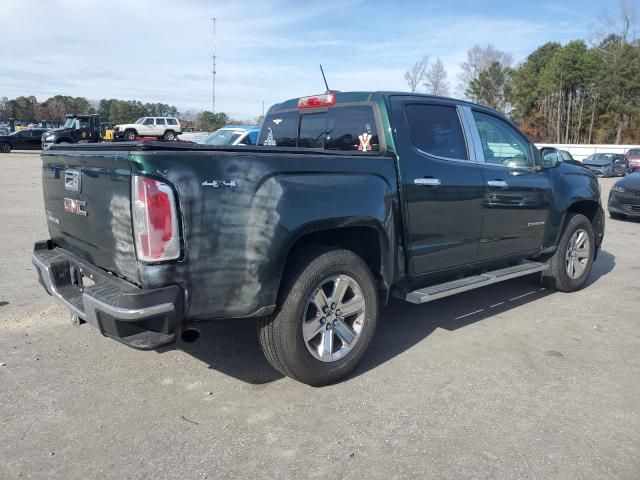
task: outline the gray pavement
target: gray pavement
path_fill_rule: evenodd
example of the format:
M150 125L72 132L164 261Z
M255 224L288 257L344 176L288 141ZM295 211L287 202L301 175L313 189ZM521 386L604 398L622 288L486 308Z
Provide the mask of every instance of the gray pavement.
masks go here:
M640 479L640 260L638 256L640 222L607 220L606 241L587 288L571 295L542 290L534 275L420 306L394 302L383 313L380 328L367 356L355 373L341 384L318 389L299 384L274 372L260 354L253 321L219 321L206 324L200 342L157 352L139 352L103 337L91 327L72 328L66 310L52 301L38 285L29 259L33 241L48 237L42 201L38 154L16 153L0 155L0 382L0 478L131 479L295 478L600 479ZM604 199L614 180L601 180Z

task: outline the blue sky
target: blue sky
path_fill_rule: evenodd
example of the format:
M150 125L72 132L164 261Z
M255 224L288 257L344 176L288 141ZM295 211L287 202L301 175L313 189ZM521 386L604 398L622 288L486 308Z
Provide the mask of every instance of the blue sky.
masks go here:
M516 62L522 61L533 49L545 42L589 38L591 29L604 7L615 5L615 1L590 1L536 2L463 0L458 2L329 0L323 1L271 1L155 0L151 2L126 2L126 9L112 3L65 0L2 0L3 27L0 32L0 96L36 95L41 101L56 93L93 98L118 98L175 104L182 110L211 109L212 16L217 17L217 67L216 108L242 120L259 116L264 101L265 107L285 99L324 91L318 64L323 63L332 90L407 90L402 73L424 55L444 61L453 94L457 94L459 66L469 48L490 43L512 54Z

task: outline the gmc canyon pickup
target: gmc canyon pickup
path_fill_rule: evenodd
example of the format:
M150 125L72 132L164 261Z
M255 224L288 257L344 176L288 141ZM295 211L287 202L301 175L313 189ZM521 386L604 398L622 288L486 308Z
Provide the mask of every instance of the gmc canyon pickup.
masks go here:
M258 318L259 339L268 362L282 373L313 386L337 381L353 370L366 351L376 328L380 309L391 296L419 304L523 275L537 273L545 286L569 293L584 286L603 240L604 220L597 178L586 169L559 161L556 149L539 150L506 117L490 109L462 101L415 94L376 92L329 93L278 103L268 111L256 146L217 146L155 142L55 146L42 153L42 181L50 239L36 243L32 257L45 290L68 306L75 324L88 322L107 336L138 349L154 349L174 342L178 336L190 341L197 337L198 321L220 318Z

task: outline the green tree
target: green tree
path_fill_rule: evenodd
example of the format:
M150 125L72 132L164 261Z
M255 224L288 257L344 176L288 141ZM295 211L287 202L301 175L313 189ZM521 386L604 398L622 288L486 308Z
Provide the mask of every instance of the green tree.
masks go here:
M622 143L628 141L637 141L638 137L632 138L627 135L629 128L634 126L640 119L640 45L636 44L624 43L611 43L605 46L601 45L600 56L602 61L597 86L599 94L600 111L601 119L597 134L599 141Z
M510 102L511 92L511 69L504 67L497 60L487 68L479 73L469 84L466 95L474 101L486 105L499 111L506 112Z
M198 116L196 122L196 128L205 131L214 131L218 129L223 127L229 123L229 118L226 113L221 112L215 113L215 114L209 111L202 111Z
M14 118L19 121L30 123L36 121L36 113L35 108L37 104L37 100L35 96L24 97L26 96L21 96L7 102L9 114L9 116Z

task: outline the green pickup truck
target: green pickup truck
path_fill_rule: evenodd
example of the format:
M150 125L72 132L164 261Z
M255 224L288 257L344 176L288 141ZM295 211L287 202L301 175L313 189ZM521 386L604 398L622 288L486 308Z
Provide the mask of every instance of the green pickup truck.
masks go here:
M391 296L419 304L524 275L537 274L547 287L569 292L584 286L604 237L604 221L597 179L589 170L559 161L557 150L539 150L507 118L491 109L462 101L415 94L379 92L328 93L277 103L267 114L256 146L217 146L155 142L73 145L55 145L42 153L42 181L50 238L35 244L33 258L42 286L70 309L74 323L90 323L107 336L136 348L154 349L182 339L186 341L197 339L199 322L219 318L258 318L258 335L267 360L279 371L311 386L332 383L349 374L364 355L375 331L380 312Z

